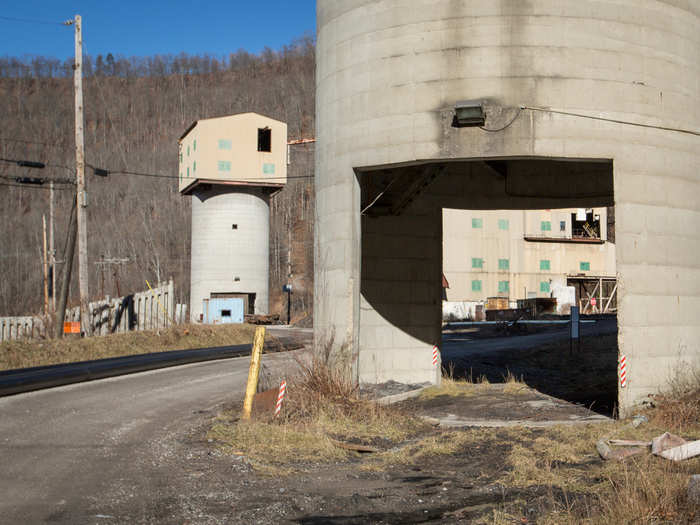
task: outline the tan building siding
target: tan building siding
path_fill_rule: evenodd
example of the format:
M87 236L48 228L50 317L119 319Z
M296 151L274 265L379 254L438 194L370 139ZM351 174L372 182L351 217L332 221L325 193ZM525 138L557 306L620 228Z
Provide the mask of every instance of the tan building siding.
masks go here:
M287 124L253 112L230 116L199 120L184 134L179 143L179 191L185 190L198 180L212 180L226 182L239 182L257 184L285 184L287 175ZM270 146L268 151L259 151L258 138L259 130L269 130Z
M531 297L550 297L554 283L565 284L567 275L615 276L615 244L605 241L607 228L605 208L597 208L592 212L599 217L601 244L568 242L572 240L572 215L576 215L577 209L524 211L518 210L498 210L482 211L443 209L443 269L450 286L446 296L449 301L480 301L493 296L508 297L512 300ZM551 242L560 239L567 242Z

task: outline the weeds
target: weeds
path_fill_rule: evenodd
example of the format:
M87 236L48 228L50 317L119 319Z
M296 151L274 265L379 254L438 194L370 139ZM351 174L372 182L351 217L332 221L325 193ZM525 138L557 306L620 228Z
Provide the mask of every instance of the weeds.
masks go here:
M250 343L255 328L250 325L229 325L212 326L192 325L177 326L160 332L160 336L150 331L143 331L84 338L65 337L61 339L43 340L11 341L0 344L0 370L57 364L170 350L176 350Z
M387 448L419 433L429 427L406 410L393 406L384 406L361 397L359 391L342 368L330 366L327 354L296 356L297 373L288 380L287 394L280 417L274 417L272 413L265 414L252 421L218 421L210 432L209 437L218 441L226 451L241 451L257 466L291 465L299 467L308 462L318 463L339 460L350 456L355 453L333 445L333 440Z

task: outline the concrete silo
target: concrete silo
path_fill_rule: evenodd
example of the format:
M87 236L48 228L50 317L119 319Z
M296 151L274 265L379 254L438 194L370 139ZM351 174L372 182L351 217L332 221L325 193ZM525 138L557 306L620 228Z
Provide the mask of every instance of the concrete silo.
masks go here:
M225 117L198 120L179 139L180 181L179 188L182 195L192 195L191 272L190 307L191 320L212 323L242 322L244 314L267 314L269 305L269 200L271 194L283 187L286 180L286 152L287 124L253 113L247 113Z
M520 209L616 207L619 352L627 358L627 386L618 392L622 412L665 384L673 370L698 364L700 348L700 172L700 2L693 0L582 1L578 0L319 0L317 58L316 257L315 342L348 351L355 381L439 381L439 372L432 364L430 348L440 340L441 209Z

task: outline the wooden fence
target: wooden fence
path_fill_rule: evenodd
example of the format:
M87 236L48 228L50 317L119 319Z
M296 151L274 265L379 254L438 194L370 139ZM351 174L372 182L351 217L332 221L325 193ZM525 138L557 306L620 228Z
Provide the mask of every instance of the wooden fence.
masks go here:
M175 304L174 291L174 283L171 281L149 290L118 298L107 298L89 304L90 320L93 335L103 335L143 330L156 330L169 327L174 323L178 324L186 322L187 305ZM0 342L10 340L46 336L46 324L41 316L25 316L23 317L0 317ZM80 322L80 307L75 307L66 310L65 322Z

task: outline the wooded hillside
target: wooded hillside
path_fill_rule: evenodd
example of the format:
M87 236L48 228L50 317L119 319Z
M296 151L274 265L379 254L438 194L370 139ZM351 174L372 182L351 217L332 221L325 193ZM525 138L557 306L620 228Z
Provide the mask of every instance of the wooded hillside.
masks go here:
M107 177L96 176L91 168L86 171L89 203L88 216L91 297L122 295L143 289L147 278L151 283L174 277L181 302L188 301L190 246L190 200L177 192L177 138L196 119L253 111L287 122L290 139L314 136L314 40L307 36L277 51L267 49L258 56L241 51L224 58L185 55L132 58L101 56L86 58L84 89L86 162L90 165L114 172ZM47 169L24 168L5 162L0 162L0 265L0 316L39 313L42 307L42 214L49 215L49 186L17 185L15 177L74 178L74 113L71 63L42 57L20 59L0 58L0 158L45 161ZM278 312L282 307L281 282L286 282L288 245L291 241L295 285L295 315L303 316L299 309L310 307L313 249L313 145L294 147L287 188L275 196L272 205L271 266L271 309ZM56 257L62 259L74 187L60 183L56 192ZM109 257L130 259L125 265L97 265L98 260ZM70 304L77 304L77 270L75 266Z

